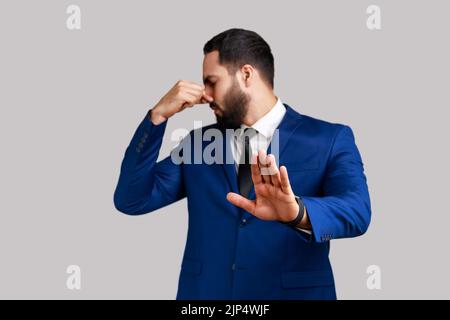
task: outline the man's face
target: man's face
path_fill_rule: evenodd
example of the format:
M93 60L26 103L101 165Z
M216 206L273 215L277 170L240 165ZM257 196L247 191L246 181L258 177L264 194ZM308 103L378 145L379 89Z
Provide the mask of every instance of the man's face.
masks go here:
M214 51L205 55L203 66L203 79L206 93L213 97L214 101L210 105L211 109L213 109L219 126L224 129L238 129L247 113L250 97L241 89L240 84L235 75L230 75L225 67L219 64L219 55L218 51Z

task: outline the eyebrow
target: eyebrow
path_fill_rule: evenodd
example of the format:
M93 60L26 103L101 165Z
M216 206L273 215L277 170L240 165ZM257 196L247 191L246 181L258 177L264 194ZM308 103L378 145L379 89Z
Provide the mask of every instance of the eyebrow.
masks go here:
M210 82L211 78L217 78L217 76L213 75L209 75L203 79L203 83L206 84L208 82Z

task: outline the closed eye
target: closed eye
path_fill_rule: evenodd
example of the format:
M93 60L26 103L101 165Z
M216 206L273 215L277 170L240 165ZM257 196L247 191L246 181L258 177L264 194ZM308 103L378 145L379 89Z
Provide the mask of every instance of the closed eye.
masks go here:
M212 76L210 75L206 77L203 80L204 85L210 84L208 85L214 85L216 80L216 76Z
M205 82L205 86L209 87L214 88L215 82L207 81Z

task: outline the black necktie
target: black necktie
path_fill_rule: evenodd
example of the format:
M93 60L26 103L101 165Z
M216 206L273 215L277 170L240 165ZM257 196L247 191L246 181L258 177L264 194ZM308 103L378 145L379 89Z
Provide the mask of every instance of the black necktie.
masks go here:
M239 164L238 171L238 179L239 193L243 196L247 198L250 191L253 185L251 174L251 168L250 164L251 156L250 141L251 137L257 133L256 129L250 128L246 128L243 133L244 143L243 141L244 146L243 150Z

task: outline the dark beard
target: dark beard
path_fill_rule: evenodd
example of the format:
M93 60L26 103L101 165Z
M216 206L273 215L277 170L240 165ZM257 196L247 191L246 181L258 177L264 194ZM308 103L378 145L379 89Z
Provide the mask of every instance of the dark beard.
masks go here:
M237 81L238 80L234 80L232 87L229 89L224 98L224 104L222 110L222 117L216 114L216 118L219 129L232 129L234 130L239 128L243 121L248 111L248 105L251 98L241 90Z

